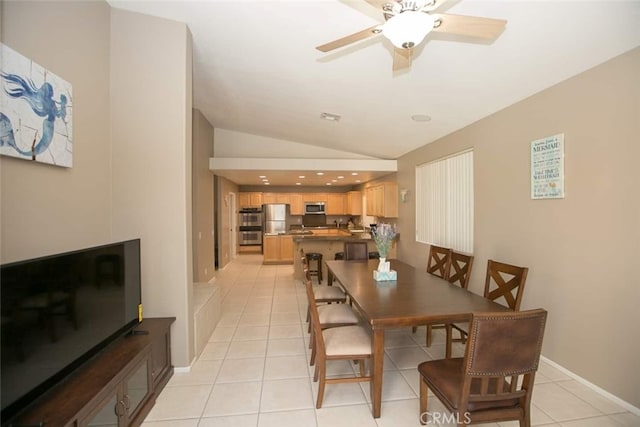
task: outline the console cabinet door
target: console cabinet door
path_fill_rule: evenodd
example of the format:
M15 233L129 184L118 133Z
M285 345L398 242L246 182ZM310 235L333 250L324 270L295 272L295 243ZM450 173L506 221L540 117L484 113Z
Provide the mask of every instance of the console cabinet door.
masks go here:
M80 419L79 426L107 426L120 427L130 425L140 413L143 405L147 403L153 389L153 381L151 373L151 354L149 346L146 351L132 361L123 380L114 387L109 395L97 404L84 419ZM143 421L139 420L138 425Z
M96 408L85 420L81 420L80 426L102 426L115 427L119 426L119 420L124 408L118 407L119 397L116 389L113 394L106 398L96 406Z

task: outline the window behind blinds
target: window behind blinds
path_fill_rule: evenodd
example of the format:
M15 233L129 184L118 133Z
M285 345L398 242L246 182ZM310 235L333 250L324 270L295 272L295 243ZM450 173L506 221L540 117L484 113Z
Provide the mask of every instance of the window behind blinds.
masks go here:
M473 253L473 220L474 216L473 203L474 198L473 189L473 151L466 151L446 158L420 165L416 167L416 241L451 248L457 251Z

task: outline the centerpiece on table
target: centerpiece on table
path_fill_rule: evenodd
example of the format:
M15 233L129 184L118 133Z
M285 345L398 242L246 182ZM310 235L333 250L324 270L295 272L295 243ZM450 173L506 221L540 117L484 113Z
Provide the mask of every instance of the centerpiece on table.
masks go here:
M380 258L378 268L373 272L375 281L380 281L397 280L397 272L390 269L390 262L386 260L396 235L395 226L382 223L373 228L371 232L373 238L376 244Z

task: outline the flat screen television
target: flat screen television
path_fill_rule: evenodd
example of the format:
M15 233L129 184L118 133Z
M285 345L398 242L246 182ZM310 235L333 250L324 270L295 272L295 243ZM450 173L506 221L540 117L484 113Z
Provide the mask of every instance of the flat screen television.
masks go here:
M2 265L0 275L2 328L1 341L1 421L5 425L56 386L63 382L72 373L110 344L128 333L139 321L138 309L141 299L140 240L136 239Z

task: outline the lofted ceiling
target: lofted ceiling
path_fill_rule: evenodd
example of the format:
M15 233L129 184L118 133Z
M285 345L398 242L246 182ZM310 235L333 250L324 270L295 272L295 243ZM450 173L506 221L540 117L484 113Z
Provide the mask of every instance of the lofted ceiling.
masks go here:
M492 43L432 33L416 48L411 70L392 72L393 46L382 34L329 53L321 53L314 47L383 22L382 14L364 0L329 0L137 1L108 0L113 7L187 23L193 38L194 104L214 127L370 156L381 159L393 159L464 127L540 91L640 45L640 1L593 1L449 0L437 12L507 19L506 30ZM340 115L340 121L321 120L322 112ZM412 121L413 115L427 115L430 121ZM299 172L288 175L293 179Z

